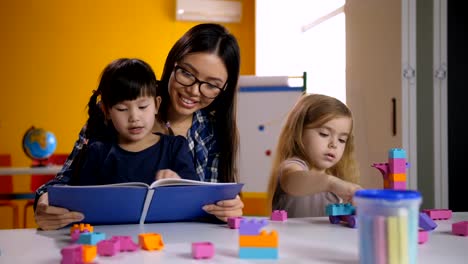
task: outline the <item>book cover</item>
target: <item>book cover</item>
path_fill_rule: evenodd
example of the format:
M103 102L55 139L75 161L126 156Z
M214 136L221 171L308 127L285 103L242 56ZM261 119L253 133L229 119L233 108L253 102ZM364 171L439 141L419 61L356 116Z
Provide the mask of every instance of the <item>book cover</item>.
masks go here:
M193 221L209 215L201 209L204 205L216 203L221 200L233 199L239 194L244 184L239 183L213 183L179 179L164 179L153 182L150 186L144 183L125 183L104 185L82 186L56 185L48 187L49 205L61 207L80 212L86 216L83 222L94 224L126 224L183 221Z

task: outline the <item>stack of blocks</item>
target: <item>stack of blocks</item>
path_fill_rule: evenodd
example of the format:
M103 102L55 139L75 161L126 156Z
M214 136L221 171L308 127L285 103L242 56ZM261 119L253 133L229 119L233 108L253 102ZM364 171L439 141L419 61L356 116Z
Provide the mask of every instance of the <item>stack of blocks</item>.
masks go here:
M274 230L268 234L266 230L260 230L269 223L266 219L260 220L253 219L251 220L243 219L240 221L239 232L239 257L242 259L278 259L278 233Z
M406 169L407 165L406 160L406 154L405 150L398 148L391 148L388 153L388 163L376 163L371 166L375 167L382 173L384 180L384 189L406 190Z

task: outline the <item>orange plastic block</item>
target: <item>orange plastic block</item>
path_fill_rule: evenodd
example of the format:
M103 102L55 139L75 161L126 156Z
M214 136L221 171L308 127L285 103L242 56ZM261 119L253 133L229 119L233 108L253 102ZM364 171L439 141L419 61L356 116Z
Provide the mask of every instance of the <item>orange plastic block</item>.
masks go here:
M97 254L97 247L93 245L83 245L83 262L87 263L92 262L95 258Z
M263 230L257 235L239 235L239 246L242 247L260 247L277 248L278 246L278 236L277 232L273 230L269 234L264 230Z
M388 179L384 179L384 189L390 189L391 188L390 185L390 181Z
M164 248L164 243L161 235L156 233L141 233L143 234L139 234L138 238L140 247L146 250L160 250Z
M74 230L78 229L81 232L79 233L83 233L85 229L89 231L87 232L94 232L94 227L89 224L79 223L81 224L73 224L73 225L70 229L70 235L72 235Z
M406 173L390 173L389 176L389 181L392 182L406 181Z

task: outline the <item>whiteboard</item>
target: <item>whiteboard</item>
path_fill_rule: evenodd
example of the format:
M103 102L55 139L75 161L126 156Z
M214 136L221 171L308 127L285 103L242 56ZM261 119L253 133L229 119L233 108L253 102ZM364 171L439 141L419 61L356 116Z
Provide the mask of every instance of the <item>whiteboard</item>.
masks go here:
M243 87L241 86L238 98L237 111L237 121L240 137L239 164L239 174L240 182L244 183L243 192L266 192L269 179L270 171L279 135L283 124L287 115L304 91L304 87L272 86L257 86Z

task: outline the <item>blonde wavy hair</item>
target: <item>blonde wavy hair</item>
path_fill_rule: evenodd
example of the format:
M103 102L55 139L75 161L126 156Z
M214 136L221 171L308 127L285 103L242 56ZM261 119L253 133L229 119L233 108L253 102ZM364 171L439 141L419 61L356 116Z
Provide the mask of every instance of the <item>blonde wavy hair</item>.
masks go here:
M318 128L333 119L341 117L348 117L352 120L351 128L342 158L336 165L326 170L327 173L349 182L357 183L359 179L359 172L357 163L354 157L354 145L353 122L352 112L346 105L336 98L319 94L306 94L301 97L289 113L281 131L274 158L271 170L268 188L268 203L271 207L273 196L277 186L277 181L281 163L286 160L293 157L297 157L305 161L309 168L315 166L308 156L307 156L303 142L303 134L304 128Z

